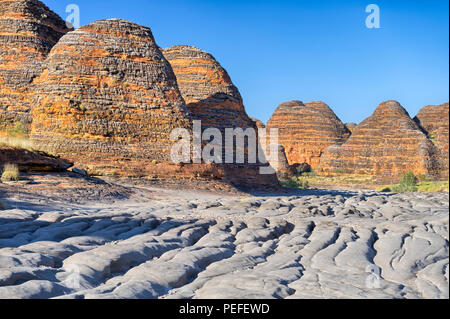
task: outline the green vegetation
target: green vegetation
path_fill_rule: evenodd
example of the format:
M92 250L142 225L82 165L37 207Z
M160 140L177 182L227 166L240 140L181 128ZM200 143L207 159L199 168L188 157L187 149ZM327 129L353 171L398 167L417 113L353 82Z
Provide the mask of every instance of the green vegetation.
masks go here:
M388 186L382 186L377 189L378 191L399 193L406 192L449 192L449 181L434 181L429 177L423 174L416 176L411 171L406 173L402 176L399 184Z
M401 176L400 184L392 186L392 191L395 192L399 193L404 192L417 192L418 190L417 183L418 185L418 180L417 178L412 171L408 171L408 172Z
M437 134L435 133L430 133L432 134L428 134L428 137L431 142L435 144L436 142Z
M18 166L15 164L5 164L3 170L0 180L3 182L5 182L18 181L20 177L19 170Z
M308 181L300 179L301 178L296 177L292 177L287 180L283 181L280 181L280 183L283 187L288 188L293 188L305 190L305 189L309 189L309 185Z
M421 192L444 192L449 193L449 181L440 181L436 182L423 182L418 184L418 191Z
M309 185L317 187L337 186L344 187L362 187L366 188L371 186L375 184L373 176L366 176L346 174L342 175L324 176L317 175L313 172L314 173L305 173L297 178L301 181L305 181L309 183Z

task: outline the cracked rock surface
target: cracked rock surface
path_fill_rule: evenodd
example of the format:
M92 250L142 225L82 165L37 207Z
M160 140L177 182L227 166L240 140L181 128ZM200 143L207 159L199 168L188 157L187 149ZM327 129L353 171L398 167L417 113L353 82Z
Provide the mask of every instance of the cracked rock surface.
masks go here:
M371 192L310 190L281 196L244 196L169 190L134 186L136 191L133 195L110 204L95 202L75 203L62 200L46 204L33 205L33 196L27 196L27 205L22 205L19 198L6 200L13 209L0 212L0 298L279 298L449 298L448 194L392 194Z

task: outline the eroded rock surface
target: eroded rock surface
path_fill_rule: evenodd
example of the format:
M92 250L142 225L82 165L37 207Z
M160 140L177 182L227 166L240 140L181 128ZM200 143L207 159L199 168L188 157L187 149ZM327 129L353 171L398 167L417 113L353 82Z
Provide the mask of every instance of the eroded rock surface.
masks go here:
M27 207L16 198L14 209L0 213L0 298L325 298L449 298L448 194L395 194L343 191L306 191L285 196L257 197L226 196L195 192L164 191L152 189L152 200L147 196L101 205L54 202L50 207L40 202L39 210L33 208L38 197L28 196ZM374 279L371 268L381 276Z
M390 182L397 182L400 176L408 171L413 171L416 175L423 174L434 176L439 174L438 150L410 117L406 110L397 101L388 101L379 105L373 114L359 125L347 142L342 145L329 147L321 159L320 165L323 172L331 174L353 174L371 176Z
M320 158L327 148L332 145L345 143L350 134L350 132L330 108L329 106L322 102L316 102L304 103L300 101L292 101L280 104L267 124L268 129L279 129L279 142L285 149L288 160L291 165L307 163L315 169L319 166Z
M36 0L0 0L0 7L0 125L21 121L27 130L30 124L33 90L32 81L41 73L41 66L51 49L63 35L69 31L64 21L41 2Z

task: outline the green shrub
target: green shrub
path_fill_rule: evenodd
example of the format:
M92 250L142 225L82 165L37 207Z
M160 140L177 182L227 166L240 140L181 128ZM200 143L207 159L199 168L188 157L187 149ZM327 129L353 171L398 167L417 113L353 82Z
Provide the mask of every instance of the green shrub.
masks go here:
M4 167L1 177L1 181L4 182L18 181L20 177L19 170L18 166L15 164L5 164Z
M412 171L408 171L408 172L401 176L400 184L392 186L392 191L395 192L399 193L404 192L417 192L418 190L417 183L418 185L418 180L417 178Z

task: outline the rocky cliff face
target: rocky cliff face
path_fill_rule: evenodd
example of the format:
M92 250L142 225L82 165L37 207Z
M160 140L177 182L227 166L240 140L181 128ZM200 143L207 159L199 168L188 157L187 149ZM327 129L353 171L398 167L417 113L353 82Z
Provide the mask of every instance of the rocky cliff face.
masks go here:
M436 159L437 149L411 118L405 109L397 101L388 101L379 105L373 115L361 123L356 131L347 142L340 146L330 146L321 159L320 166L324 173L333 174L353 174L373 176L388 182L397 182L400 176L410 170L417 174L437 175L439 165Z
M63 35L69 31L64 21L41 2L36 0L0 0L0 126L6 126L10 123L21 121L27 129L31 121L31 116L32 80L40 74L42 63L51 49Z
M316 169L319 165L320 158L328 146L336 144L341 144L345 142L351 133L348 130L331 109L324 102L316 102L304 103L300 101L290 101L282 104L278 107L267 125L267 129L279 129L279 143L284 146L290 165L307 163Z
M439 157L441 164L441 176L444 178L448 178L449 174L449 102L441 105L430 105L423 108L414 119L423 129L431 140L438 148L440 152Z

